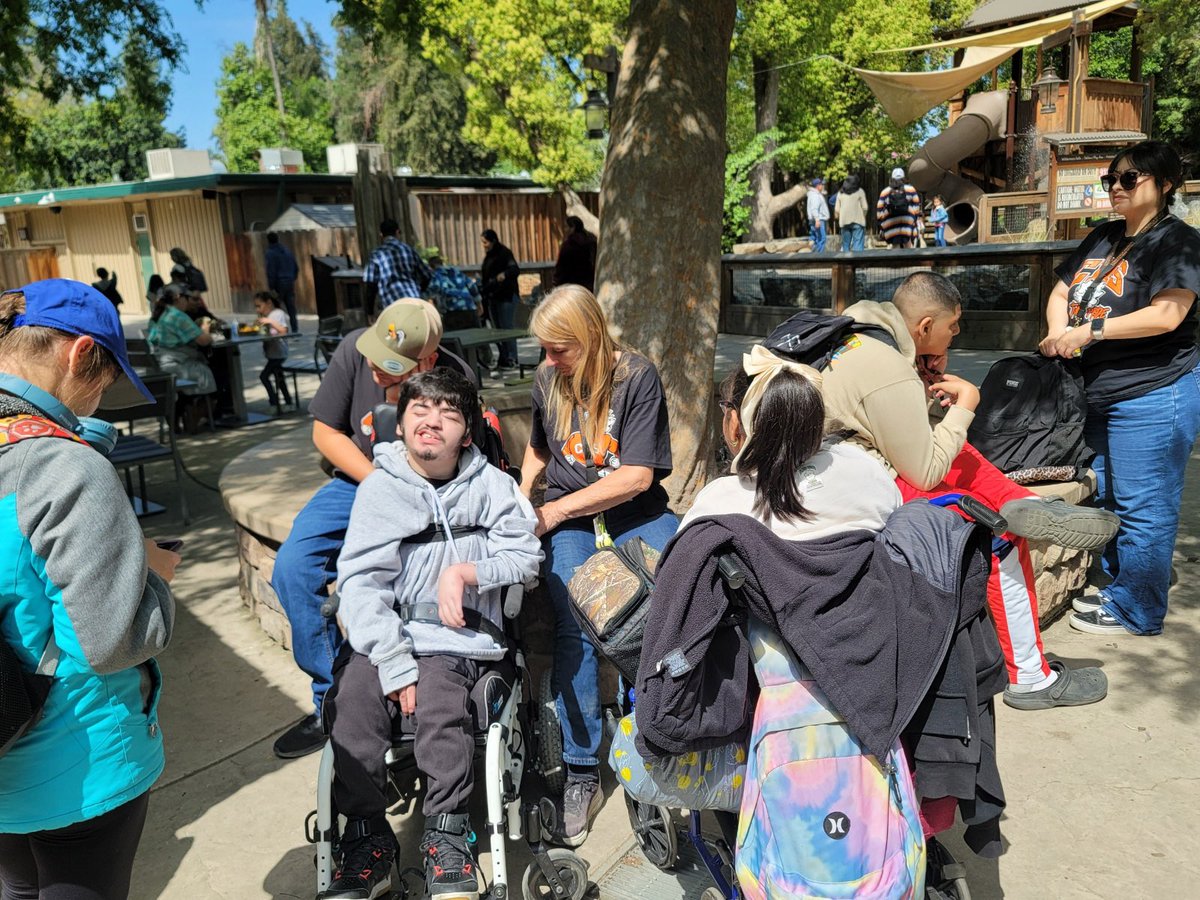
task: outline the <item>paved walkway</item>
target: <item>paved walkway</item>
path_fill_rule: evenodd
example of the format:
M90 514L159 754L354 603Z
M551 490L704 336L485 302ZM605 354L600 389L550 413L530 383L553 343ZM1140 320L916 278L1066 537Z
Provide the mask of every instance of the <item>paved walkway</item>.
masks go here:
M1004 827L1009 851L1000 861L978 861L954 845L968 865L973 896L978 899L1189 897L1200 879L1200 780L1194 763L1200 753L1200 668L1195 662L1200 641L1200 460L1193 461L1176 561L1178 577L1166 634L1157 638L1100 639L1077 634L1061 620L1045 632L1046 649L1073 663L1103 665L1111 681L1111 697L1094 707L1033 713L999 709L999 750L1009 803ZM134 899L312 898L312 854L301 833L304 817L314 805L315 757L283 763L269 752L274 737L308 709L308 688L286 652L264 635L239 601L234 534L217 495L189 482L194 521L186 531L172 513L145 521L149 536L183 535L189 541L175 586L179 611L176 639L160 660L166 674L162 718L169 756L167 771L155 788L135 874ZM699 887L656 872L625 852L631 838L618 791L611 796L592 838L584 848L599 897L638 896L664 900L699 897ZM182 449L190 470L200 479L214 485L226 460L282 430L309 427L296 415L260 426L183 439ZM951 369L984 368L991 355L963 353ZM151 489L170 499L168 472L151 471ZM251 408L267 412L257 377L249 377ZM741 340L722 340L722 355L735 359ZM317 381L309 377L301 392L310 398ZM256 374L260 361L246 359L248 377ZM518 879L524 862L515 862L509 876Z

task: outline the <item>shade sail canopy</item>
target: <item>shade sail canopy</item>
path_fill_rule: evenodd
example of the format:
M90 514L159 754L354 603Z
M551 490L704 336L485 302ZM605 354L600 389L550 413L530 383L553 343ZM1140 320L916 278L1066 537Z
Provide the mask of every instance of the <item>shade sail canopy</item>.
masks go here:
M1030 22L985 32L927 44L882 51L879 53L892 53L933 50L942 50L975 47L1021 47L1033 45L1071 25L1076 14L1084 21L1093 21L1108 13L1128 5L1130 0L1101 0L1080 8L1055 14Z
M905 125L917 119L954 96L1014 54L1019 48L1015 46L973 47L966 51L962 64L955 68L923 73L901 72L884 72L855 68L855 72L864 79L890 118L899 125Z

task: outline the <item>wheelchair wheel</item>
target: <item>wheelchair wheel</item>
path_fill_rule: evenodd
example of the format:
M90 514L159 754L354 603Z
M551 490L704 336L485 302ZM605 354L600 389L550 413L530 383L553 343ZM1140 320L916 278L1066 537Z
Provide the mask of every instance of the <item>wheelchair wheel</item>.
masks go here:
M543 873L535 861L527 867L522 879L522 891L524 900L582 900L589 886L586 863L573 852L562 848L548 849L548 856L567 892L566 897L556 898Z
M538 696L537 749L540 765L547 791L551 796L561 796L565 788L566 780L566 765L563 760L563 737L554 690L551 670L542 673Z
M640 849L647 860L661 870L669 871L675 866L678 856L678 839L671 812L667 807L639 802L626 794L625 798L630 822Z
M718 887L713 886L705 889L701 895L701 900L728 900Z
M942 843L931 837L927 840L926 900L972 900L966 877L965 867L954 858Z

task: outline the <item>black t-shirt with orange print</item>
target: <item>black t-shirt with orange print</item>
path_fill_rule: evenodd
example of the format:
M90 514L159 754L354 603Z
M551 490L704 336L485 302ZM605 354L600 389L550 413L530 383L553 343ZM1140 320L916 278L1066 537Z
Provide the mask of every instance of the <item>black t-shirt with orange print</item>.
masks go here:
M1123 219L1104 223L1087 236L1073 255L1056 269L1056 275L1069 286L1068 307L1071 324L1088 323L1097 318L1116 318L1150 306L1152 299L1163 290L1180 289L1200 294L1200 231L1170 215L1153 229L1138 237L1125 257L1106 275L1101 286L1094 286L1095 277L1105 270L1106 257L1118 255L1126 227ZM1083 350L1081 362L1089 404L1099 406L1144 395L1176 381L1200 362L1200 353L1196 345L1196 306L1194 302L1180 325L1171 332L1146 338L1103 341L1088 345Z
M599 444L590 447L597 477L604 477L622 465L644 466L654 470L654 481L649 490L605 513L609 525L632 523L657 516L667 509L667 495L659 481L671 473L672 461L665 393L657 371L651 362L638 354L626 351L618 367L619 379L615 386L606 428ZM533 410L530 443L535 449L548 451L549 457L545 472L547 481L546 500L553 500L587 487L589 480L579 428L578 411L573 414L571 435L564 441L556 438L557 426L546 400L553 370L542 365L535 379L532 395Z

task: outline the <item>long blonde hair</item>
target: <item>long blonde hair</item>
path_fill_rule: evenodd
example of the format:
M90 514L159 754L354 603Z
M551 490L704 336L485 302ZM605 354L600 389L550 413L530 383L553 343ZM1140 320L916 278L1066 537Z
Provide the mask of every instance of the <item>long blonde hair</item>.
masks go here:
M567 284L552 290L534 311L530 324L531 331L540 341L550 344L578 345L581 350L579 362L569 377L555 370L551 376L546 399L547 408L555 424L555 439L566 441L572 431L572 414L577 407L583 411L579 425L590 447L598 447L605 430L614 389L626 370L623 358L619 363L614 358L623 348L611 335L603 312L592 292L579 285Z

